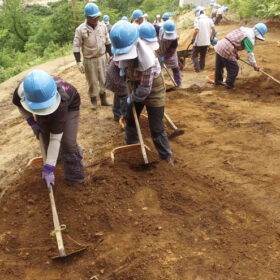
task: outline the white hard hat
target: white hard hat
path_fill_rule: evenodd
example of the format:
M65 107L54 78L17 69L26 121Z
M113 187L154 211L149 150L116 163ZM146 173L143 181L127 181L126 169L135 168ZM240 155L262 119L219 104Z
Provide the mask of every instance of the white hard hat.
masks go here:
M158 18L160 18L160 15L158 14L155 16Z
M148 17L148 14L146 13L145 12L144 17Z

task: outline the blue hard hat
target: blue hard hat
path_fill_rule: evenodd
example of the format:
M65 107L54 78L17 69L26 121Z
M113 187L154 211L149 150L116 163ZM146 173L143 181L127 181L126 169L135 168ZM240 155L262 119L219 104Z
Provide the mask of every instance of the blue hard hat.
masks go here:
M45 109L51 107L55 103L57 95L57 86L54 80L51 75L44 71L37 69L35 69L28 74L24 79L23 84L24 91L23 93L26 101L31 110L36 110Z
M254 26L254 27L258 32L259 34L256 35L257 38L261 40L264 40L264 36L267 32L268 31L267 26L263 23L259 23Z
M167 12L166 12L162 15L162 19L169 19L170 17L169 13Z
M146 23L142 23L139 28L139 37L149 42L156 42L157 40L156 35L156 31L153 25L154 24L152 24L148 22L144 22Z
M111 18L107 15L104 15L103 18L104 21L109 21L110 19Z
M123 15L122 20L128 21L128 19L125 15L124 17Z
M110 37L112 45L112 53L115 54L119 55L128 53L136 42L139 36L138 31L136 27L130 23L124 20L121 20L116 23L113 26L110 33Z
M169 34L175 33L175 25L173 21L171 20L166 21L163 25L163 28L166 33Z
M140 10L134 10L132 14L132 18L134 19L143 18L144 16L143 12Z
M210 5L214 5L215 4L215 0L210 0Z
M200 11L205 9L201 6L197 6L195 10L195 14L196 16L199 15Z
M102 14L101 13L97 5L93 3L88 3L85 7L85 16L88 16L93 18L98 17Z
M229 10L230 9L226 6L225 5L224 10L228 12Z
M215 37L213 38L211 43L213 44L211 45L216 45L218 43L218 39Z

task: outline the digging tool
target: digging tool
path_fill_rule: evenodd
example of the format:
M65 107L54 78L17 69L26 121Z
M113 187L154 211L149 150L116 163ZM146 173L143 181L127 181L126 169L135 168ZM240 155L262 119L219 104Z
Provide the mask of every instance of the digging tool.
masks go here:
M173 83L175 87L179 87L178 86L176 82L168 70L165 64L163 62L162 64L166 71Z
M167 121L170 125L174 131L169 137L170 138L176 137L180 135L184 134L184 130L181 130L177 128L177 127L172 121L166 113L164 113L164 116Z
M279 84L280 84L280 81L275 78L261 69L259 71L273 80ZM240 58L239 60L248 65L252 67L253 67L251 64L244 60Z
M145 165L149 164L147 155L143 139L139 123L135 107L134 103L132 103L132 110L136 126L138 136L141 148L142 156L143 154L144 163Z
M50 234L56 236L57 244L58 246L59 256L52 257L52 259L57 259L64 258L77 253L84 251L86 248L84 247L77 250L68 254L66 254L61 231L67 227L64 225L60 225L56 208L52 185L50 184L46 186L48 189L51 206L52 214L53 218L54 228L53 232ZM43 141L43 137L41 133L39 133L39 139L41 152L42 154L43 161L44 163L46 159L46 155L44 146ZM74 243L78 244L75 240Z

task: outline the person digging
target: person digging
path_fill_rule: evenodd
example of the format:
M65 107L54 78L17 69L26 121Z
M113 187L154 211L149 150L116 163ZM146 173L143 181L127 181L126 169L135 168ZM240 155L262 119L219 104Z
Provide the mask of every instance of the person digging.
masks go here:
M254 54L254 47L257 40L265 41L264 36L267 32L267 26L263 23L258 23L252 28L244 27L234 30L227 35L224 39L220 40L214 48L216 52L215 82L215 85L220 85L224 86L229 89L233 88L237 76L239 71L239 67L237 61L240 57L238 52L245 49L248 53L248 57L249 63L253 66L255 71L259 71L260 69L257 65ZM226 82L223 82L224 67L227 71L227 77Z
M129 93L131 93L127 100L128 105L127 112L127 120L125 128L125 139L128 144L134 144L139 142L133 114L132 101L135 106L138 119L145 105L147 110L149 125L153 142L158 152L159 156L162 160L166 160L173 166L172 153L169 144L168 137L164 127L163 120L165 100L165 85L159 62L153 52L143 41L139 39L139 34L137 28L133 25L125 21L118 21L113 27L110 34L110 38L112 43L112 51L114 55L114 61L119 61L119 66L125 74Z
M38 69L35 69L26 76L23 81L19 83L13 94L13 102L18 108L21 114L28 124L32 129L35 135L39 140L39 134L41 134L46 153L46 159L42 173L42 179L46 182L47 186L55 184L55 177L54 173L57 161L59 156L63 163L65 179L67 184L80 183L84 183L84 168L82 162L83 157L82 152L77 143L77 137L80 111L80 96L76 89L70 84L58 77L52 76L46 72ZM33 115L36 116L35 120Z

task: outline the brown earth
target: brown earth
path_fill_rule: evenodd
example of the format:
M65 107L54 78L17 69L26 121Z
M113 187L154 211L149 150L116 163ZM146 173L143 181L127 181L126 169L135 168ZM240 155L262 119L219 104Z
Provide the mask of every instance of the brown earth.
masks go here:
M18 77L1 85L1 160L0 179L2 194L0 209L0 280L20 279L25 280L57 279L78 280L90 279L145 280L164 279L168 280L249 279L279 279L280 257L280 147L280 118L279 114L280 98L280 89L278 84L240 62L240 72L235 88L229 91L206 83L206 76L214 72L214 55L208 55L206 71L194 73L189 59L183 73L183 89L167 93L166 111L179 128L185 130L185 134L171 140L170 144L174 155L175 167L159 160L152 144L145 118L142 122L145 143L153 149L148 155L153 164L148 168L143 168L141 155L138 150L116 155L116 164L111 164L110 151L115 147L125 144L122 131L112 118L111 108L99 107L96 112L90 111L85 79L74 66L63 71L59 76L75 85L81 94L82 100L79 142L83 150L86 179L84 186L66 187L61 166L56 169L56 185L54 190L60 222L68 227L63 233L67 253L78 248L69 238L67 234L88 248L83 254L61 261L52 261L49 257L57 255L56 240L49 234L53 228L51 212L47 190L41 180L41 164L25 167L29 159L39 155L39 146L31 131L11 103L11 86L15 87ZM269 73L280 79L279 68L280 48L276 46L280 38L279 28L272 24L264 42L258 42L255 53L258 63ZM220 38L238 25L218 26ZM166 75L166 82L170 88L171 84ZM58 62L50 62L45 69ZM55 66L51 72L56 73Z

